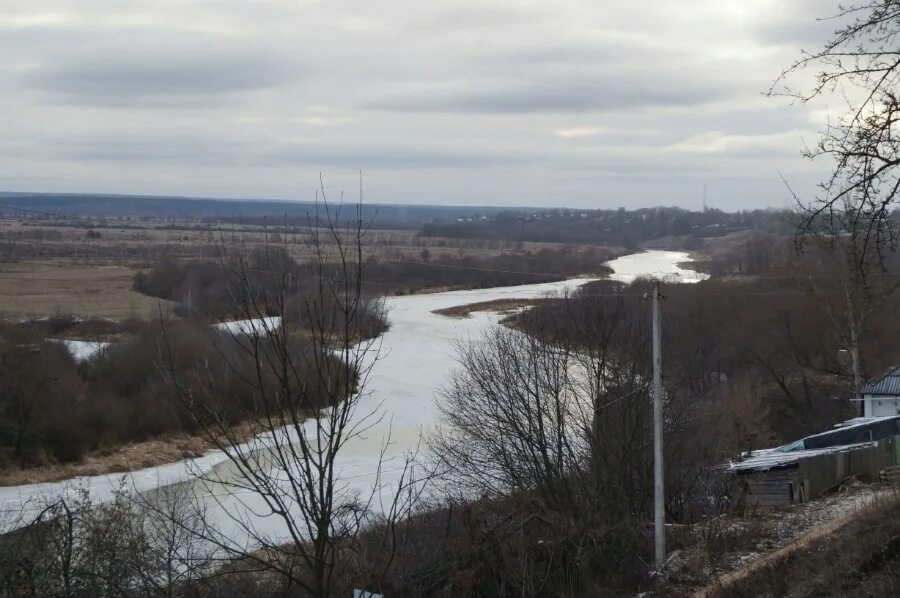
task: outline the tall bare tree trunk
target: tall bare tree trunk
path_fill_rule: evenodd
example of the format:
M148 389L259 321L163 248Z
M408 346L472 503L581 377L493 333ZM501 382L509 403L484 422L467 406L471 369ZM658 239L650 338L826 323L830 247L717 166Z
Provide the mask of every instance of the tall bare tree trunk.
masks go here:
M854 383L854 394L859 394L862 386L862 379L859 355L859 336L858 325L855 308L852 301L848 283L844 283L844 292L846 303L847 316L850 345L849 349Z

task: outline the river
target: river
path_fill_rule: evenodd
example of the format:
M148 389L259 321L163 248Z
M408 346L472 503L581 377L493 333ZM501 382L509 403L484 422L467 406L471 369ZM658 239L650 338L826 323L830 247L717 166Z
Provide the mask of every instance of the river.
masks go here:
M362 414L377 407L383 417L362 435L350 440L339 456L340 475L350 491L357 490L364 494L370 490L377 475L379 458L388 438L390 442L384 454L381 481L389 485L396 476L405 454L416 446L420 437L434 426L438 418L435 398L452 368L457 341L475 337L487 326L497 321L499 316L490 312L477 312L466 318L452 318L434 314L434 310L473 303L508 298L534 298L571 291L590 279L582 278L548 283L392 297L386 299L390 329L382 336L380 357L373 367L368 384L369 394L363 400L373 407L359 409ZM78 478L63 482L0 488L0 503L8 514L36 508L41 500L86 489L95 501L106 501L123 485L141 493L177 483L193 484L197 495L206 496L209 519L224 531L234 527L233 517L249 518L257 532L278 537L281 525L277 517L257 517L251 514L265 512L260 497L249 492L238 494L224 492L222 487L191 480L199 470L226 479L233 474L226 456L219 451L212 451L200 458L131 472ZM693 283L706 277L677 265L689 261L688 254L682 252L650 251L621 257L608 263L613 269L612 279L629 283L641 274Z

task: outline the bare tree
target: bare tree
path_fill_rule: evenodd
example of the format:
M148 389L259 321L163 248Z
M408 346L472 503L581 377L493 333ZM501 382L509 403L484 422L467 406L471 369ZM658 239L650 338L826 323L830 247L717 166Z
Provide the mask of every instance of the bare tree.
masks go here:
M353 549L355 539L370 523L403 516L413 498L407 461L390 464L393 484L383 489L382 455L374 448L372 475L361 485L343 477L340 457L349 444L358 442L380 420L379 405L369 401L368 379L379 354L379 341L372 336L371 318L383 318L381 303L363 292L366 256L362 239L366 231L359 204L349 218L323 202L310 217L305 239L308 261L296 262L283 246L266 245L253 249L240 242L238 233L220 247L220 263L231 273L227 291L241 322L225 327L218 346L223 360L218 370L211 366L194 379L185 375L170 351L162 356L165 373L177 399L207 439L228 456L227 474L198 472L199 499L211 501L223 516L206 518L202 537L242 566L277 574L286 585L307 595L326 596L345 586L345 558ZM246 390L245 424L237 429L218 392L225 378L237 378Z
M824 276L818 276L824 272L811 272L806 280L801 282L811 293L820 309L826 314L843 346L848 353L854 393L859 392L867 373L861 349L863 339L871 319L900 286L900 277L888 276L876 271L878 267L873 264L853 264L845 248L845 243L841 242L825 249ZM892 261L886 260L881 264L886 270Z
M4 534L0 540L0 589L5 595L62 596L178 596L185 586L211 574L214 562L207 551L189 531L198 521L190 496L175 488L164 489L156 498L159 509L145 509L124 486L115 491L109 502L100 504L91 499L88 487L83 487L65 495L29 503L11 520L4 521Z
M613 289L603 287L596 297L577 295L545 302L516 318L514 330L498 325L481 338L459 347L458 366L441 398L442 423L433 442L436 454L442 458L451 488L458 490L462 500L479 498L465 518L471 525L472 551L482 556L479 565L462 561L458 566L496 576L498 585L529 595L589 593L593 583L617 574L616 562L640 570L640 555L650 552L645 524L649 517L652 493L649 405L647 389L647 306L642 302L607 296Z
M551 345L537 338L498 325L486 332L481 339L462 345L459 350L459 368L445 390L440 404L444 425L435 439L435 451L450 468L450 475L472 496L487 495L496 497L527 490L536 492L544 502L559 510L572 503L571 489L568 480L586 456L587 448L576 417L579 412L569 370L574 366L571 349Z
M498 326L486 332L483 338L460 346L457 369L441 399L443 425L435 440L436 450L448 467L450 477L471 496L503 497L523 492L538 499L544 508L573 517L586 527L599 518L609 521L627 519L640 512L647 497L648 451L646 359L631 359L633 349L646 354L644 339L636 316L646 320L642 304L628 310L619 299L607 300L591 297L566 297L521 315L522 332Z
M131 495L132 510L139 522L139 530L143 543L143 566L136 569L135 573L145 594L172 597L182 595L182 588L198 583L213 574L218 562L214 557L213 547L203 541L203 527L206 517L205 508L195 502L189 487L177 484L157 489L151 496Z
M831 157L834 162L832 173L820 186L820 193L810 201L798 201L802 216L798 224L797 241L800 248L810 236L823 237L833 244L845 239L849 262L862 270L866 264L883 263L886 254L896 249L899 229L893 211L900 189L900 142L896 129L900 111L898 88L900 84L900 0L868 0L841 7L833 19L842 23L821 50L805 54L781 74L770 90L770 95L787 95L803 103L824 96L839 96L845 103L845 109L835 122L829 122L816 145L804 151L807 158ZM787 82L791 76L812 68L819 69L811 89L794 89Z

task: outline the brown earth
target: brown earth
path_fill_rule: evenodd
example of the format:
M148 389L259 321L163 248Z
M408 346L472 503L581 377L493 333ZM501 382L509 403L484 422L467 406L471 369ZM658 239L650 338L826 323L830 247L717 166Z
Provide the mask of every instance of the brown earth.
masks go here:
M898 488L883 484L863 485L851 480L837 492L808 502L785 507L751 509L745 513L727 515L690 526L674 529L673 544L677 546L669 556L664 579L660 580L664 595L705 597L760 594L744 594L741 588L761 576L765 578L773 567L821 542L828 542L846 526L867 517L872 513L893 510L900 504Z
M112 263L145 262L151 256L159 256L164 249L171 256L183 259L216 259L216 245L229 244L235 238L253 248L266 242L286 248L296 259L312 256L308 232L305 226L282 227L278 226L239 225L222 227L185 222L180 226L167 221L130 221L127 227L116 227L111 220L94 230L101 234L100 238L86 238L88 223L79 218L68 223L74 226L58 226L59 220L43 222L35 220L24 222L18 219L0 218L0 241L23 248L54 250L56 256L77 257ZM552 242L517 242L486 239L467 239L421 236L417 229L378 229L369 231L362 240L367 254L380 259L419 259L422 250L427 248L431 259L458 257L481 257L528 251L534 252L544 248L558 249L568 244ZM35 235L42 238L19 238L20 234Z
M200 457L206 452L215 448L214 444L204 437L181 433L177 433L141 442L124 445L116 448L91 452L78 463L58 464L49 464L23 469L19 468L0 470L0 486L13 486L36 483L53 482L76 477L128 472L176 462L185 459ZM239 441L249 440L253 436L251 424L244 424L233 427L233 432Z
M532 306L547 300L538 298L536 299L500 299L457 306L435 310L432 313L449 317L458 318L467 318L471 313L478 312L489 311L501 313L509 312Z
M854 511L833 518L815 526L794 541L731 573L715 580L713 584L694 594L699 597L812 596L858 596L897 595L900 591L900 488L883 489Z
M25 262L0 264L0 318L13 319L50 316L56 313L74 314L85 317L97 317L120 321L129 318L151 318L157 314L160 304L159 300L138 293L132 289L132 280L136 270L125 266L105 265L89 265L66 261L29 261Z

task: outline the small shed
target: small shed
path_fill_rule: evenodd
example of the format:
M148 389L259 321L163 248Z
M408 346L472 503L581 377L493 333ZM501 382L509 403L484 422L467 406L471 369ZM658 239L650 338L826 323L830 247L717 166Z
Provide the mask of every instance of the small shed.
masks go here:
M728 471L736 477L738 492L737 499L750 506L778 506L807 501L823 494L836 486L847 477L854 476L869 482L877 481L881 472L900 464L900 416L876 418L859 418L838 424L833 430L806 437L783 446L742 454L739 460L728 463Z
M859 391L859 395L856 400L863 402L863 416L867 418L877 417L896 416L900 415L900 366L891 369L881 376L867 381Z

